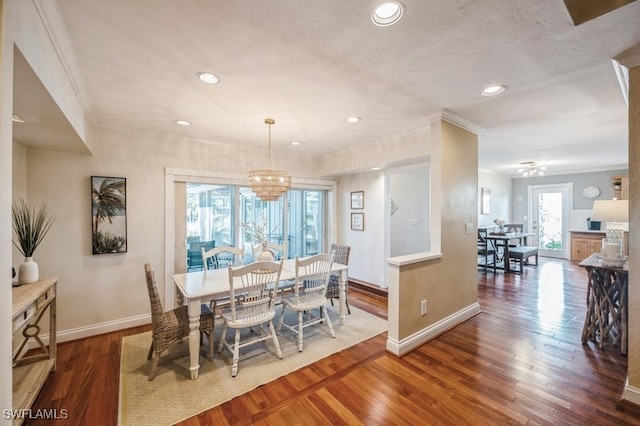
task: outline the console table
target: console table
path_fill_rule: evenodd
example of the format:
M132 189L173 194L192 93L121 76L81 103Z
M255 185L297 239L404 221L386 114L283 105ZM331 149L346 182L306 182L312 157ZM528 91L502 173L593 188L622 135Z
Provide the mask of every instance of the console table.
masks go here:
M582 342L586 343L590 340L596 342L601 349L604 342L610 340L619 347L621 353L626 355L628 344L628 266L626 262L622 267L604 266L599 258L599 253L594 253L578 265L587 269L588 277L587 302L587 311L582 333Z
M56 288L58 277L45 279L32 283L13 288L12 322L13 346L13 410L29 409L32 405L50 372L55 371L56 367ZM40 336L41 329L40 322L48 308L49 314L49 346L45 345ZM15 418L14 424L21 424L25 418Z

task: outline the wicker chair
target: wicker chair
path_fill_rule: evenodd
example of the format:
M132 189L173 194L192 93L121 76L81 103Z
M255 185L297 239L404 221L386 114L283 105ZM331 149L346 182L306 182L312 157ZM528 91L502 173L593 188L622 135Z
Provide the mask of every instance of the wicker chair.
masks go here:
M349 264L350 246L333 244L331 246L330 253L334 253L334 262L345 265ZM333 307L333 299L339 299L339 276L332 273L327 290L327 298L330 300ZM348 313L350 315L350 310L348 302L348 280L345 284L345 301Z
M154 272L148 262L145 266L145 272L150 301L152 325L152 342L148 355L148 359L152 359L151 371L148 380L153 380L156 375L156 370L158 362L160 356L171 344L189 336L190 329L189 324L188 310L187 306L181 306L169 311L164 311L158 294ZM208 359L212 361L214 350L213 340L214 322L214 316L208 306L203 304L200 320L201 342L202 340L202 334L207 334L209 343Z
M295 284L293 294L282 298L283 308L278 327L279 331L283 326L297 334L298 351L303 351L303 332L306 327L324 322L327 324L331 337L335 338L335 333L329 315L322 315L327 301L326 293L333 262L333 254L319 254L301 260L296 256L295 263ZM297 312L297 324L289 325L284 323L285 313L287 309ZM318 316L313 316L311 312L315 309L319 310ZM308 319L304 319L306 313Z
M275 315L274 301L278 287L273 285L279 281L283 260L279 262L272 262L268 261L256 262L236 268L229 266L230 308L221 312L224 323L218 349L220 353L225 346L233 353L232 370L232 377L236 376L238 371L239 349L246 346L272 338L278 358L282 359L282 353L273 323ZM245 328L252 328L258 326L258 334L241 343L241 330ZM235 343L229 343L226 339L227 328L235 329ZM269 333L266 333L262 326L268 323ZM238 294L242 295L241 300L235 300Z

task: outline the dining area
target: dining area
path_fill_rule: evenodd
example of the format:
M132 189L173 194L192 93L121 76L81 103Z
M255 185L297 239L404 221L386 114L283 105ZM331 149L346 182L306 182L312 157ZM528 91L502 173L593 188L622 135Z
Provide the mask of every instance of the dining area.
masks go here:
M337 286L337 325L344 326L347 322L347 296L348 246L345 254L344 247L333 244L330 252L299 258L286 259L284 255L277 259L244 261L244 250L231 247L218 247L208 250L201 248L203 269L173 274L172 281L175 286L176 307L165 312L159 301L154 275L150 265L144 265L152 308L153 338L148 358L152 363L149 381L154 380L159 357L173 342L183 339L188 342L189 377L193 380L198 379L201 369L200 360L201 348L205 342L208 361L213 360L216 349L218 353L228 349L232 355L231 376L236 376L242 363L240 354L242 347L263 341L278 358L284 357L280 348L279 336L286 330L287 338L295 340L299 353L304 349L304 329L309 326L327 327L322 332L325 336L335 338L336 334L329 313L325 308L330 302L328 288L332 284ZM166 334L167 314L178 324L177 330L167 339ZM250 329L250 338L242 342L240 337L244 329ZM214 342L214 325L217 329L218 341ZM296 313L287 315L285 320L285 309ZM158 323L158 333L154 332Z
M529 245L529 238L534 236L534 233L524 231L524 224L507 223L497 220L496 226L486 226L478 227L477 232L477 251L478 267L482 267L485 272L491 269L494 273L500 270L506 273L511 273L522 274L525 267L530 266L537 267L539 254L538 247Z

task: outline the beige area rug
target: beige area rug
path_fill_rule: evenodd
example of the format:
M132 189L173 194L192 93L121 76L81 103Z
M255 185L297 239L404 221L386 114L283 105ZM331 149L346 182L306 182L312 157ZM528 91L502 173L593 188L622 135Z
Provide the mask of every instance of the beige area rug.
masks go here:
M152 382L148 381L150 366L147 356L151 341L151 331L123 338L121 353L119 411L119 425L168 425L186 419L314 362L379 334L387 330L387 321L353 307L345 325L339 325L338 308L327 306L337 335L335 339L331 338L325 325L321 324L305 329L304 352L298 352L294 334L283 328L279 336L280 345L283 352L283 359L278 359L273 349L273 341L269 340L241 349L238 373L235 378L231 377L231 365L232 355L226 347L222 353L215 353L214 361L208 361L205 356L200 356L200 374L197 380L190 379L187 341L174 344L161 356L157 369L157 376ZM216 334L215 341L217 345L222 327L222 321L217 321L215 327ZM292 324L297 321L287 313L286 323ZM232 339L233 332L229 331L227 339Z

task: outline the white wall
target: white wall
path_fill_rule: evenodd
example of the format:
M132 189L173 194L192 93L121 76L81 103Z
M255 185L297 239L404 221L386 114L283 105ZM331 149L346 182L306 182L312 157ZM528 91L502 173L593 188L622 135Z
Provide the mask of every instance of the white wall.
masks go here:
M478 200L482 200L481 192L482 188L491 188L491 212L488 214L481 214L480 202L478 206L478 226L493 225L494 219L498 218L506 220L509 224L513 219L511 213L511 177L509 176L485 170L478 170Z
M345 244L351 247L349 270L349 277L366 282L386 287L384 276L385 257L384 248L384 175L380 172L370 172L361 174L343 177L338 180L337 220L338 226L339 244ZM354 231L350 229L350 215L355 212L364 212L364 231ZM352 210L350 206L350 193L354 191L364 191L364 209Z
M390 214L390 227L389 231L390 249L389 256L393 257L414 253L425 252L429 250L429 228L430 224L429 217L429 172L427 164L411 170L388 174L390 203L392 199L397 208L394 214Z

